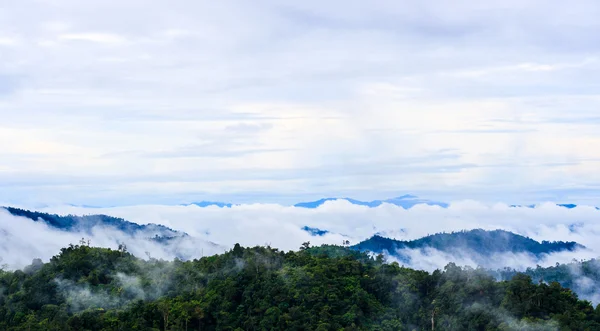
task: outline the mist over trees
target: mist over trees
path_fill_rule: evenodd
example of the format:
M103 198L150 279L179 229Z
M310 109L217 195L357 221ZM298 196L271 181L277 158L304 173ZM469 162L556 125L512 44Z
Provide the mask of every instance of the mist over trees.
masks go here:
M576 261L566 264L555 263L557 265L544 268L540 266L533 268L528 268L522 272L532 278L534 282L539 282L546 283L557 282L562 286L568 288L577 293L580 297L595 303L600 303L600 262L597 258L585 261ZM508 280L520 272L510 268L504 268L489 272L498 279L503 280Z
M418 269L430 271L443 267L450 262L475 267L479 265L492 269L509 267L521 270L538 265L549 267L557 262L568 263L574 258L587 259L596 257L599 247L595 238L597 220L600 215L599 210L580 207L569 209L552 205L530 208L454 204L445 209L425 205L408 209L387 205L371 208L340 202L332 202L316 209L263 205L242 205L229 208L201 208L197 206L137 206L113 208L56 207L37 212L14 208L0 208L0 229L4 242L0 244L0 254L11 268L22 268L36 258L46 261L68 243L74 243L82 237L90 238L95 246L116 248L120 242L127 241L129 251L137 257L146 258L148 251L152 257L170 260L176 257L184 260L223 252L237 243L247 247L269 243L274 247L286 250L296 250L303 242L310 241L313 246L324 244L340 244L349 240L354 246L374 236L394 238L407 244L395 245L397 249L386 249L390 255L395 255L399 263ZM478 229L490 230L503 229L514 234L505 236L498 231L488 234L451 232L460 229ZM387 247L374 244L368 250L377 251ZM60 224L73 224L62 228ZM31 240L20 240L25 236ZM433 232L438 234L428 238Z
M299 252L285 252L269 247L245 248L238 245L223 254L188 261L140 260L124 250L114 250L83 245L72 245L63 249L47 263L37 260L22 270L0 272L0 330L331 330L600 330L600 311L587 301L579 300L576 294L557 283L532 282L531 276L517 273L510 280L498 281L485 269L462 268L452 263L432 273L405 268L396 263L385 263L382 255L375 257L340 246L312 246L307 242Z
M488 231L481 229L472 229L474 230L453 231L449 233L438 233L409 241L403 241L383 237L379 235L375 235L369 239L361 242L352 247L362 251L368 250L374 252L380 252L384 251L393 252L404 249L414 249L431 248L442 251L472 251L484 256L488 256L492 254L509 252L516 253L527 253L536 256L564 251L573 251L586 248L575 242L553 241L555 242L545 241L539 242L527 237L503 230L496 230Z

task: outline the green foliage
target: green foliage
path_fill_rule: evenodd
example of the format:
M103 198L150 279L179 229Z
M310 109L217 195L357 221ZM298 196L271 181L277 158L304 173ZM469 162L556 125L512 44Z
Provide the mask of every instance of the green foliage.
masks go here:
M527 268L523 273L530 276L534 283L545 283L549 284L553 282L558 282L561 286L569 288L576 292L582 298L598 301L598 288L600 285L600 261L596 259L592 259L587 261L574 261L568 264L557 264L554 266L544 268L540 266L533 268ZM506 280L515 276L518 272L509 268L489 272L497 279Z
M0 330L274 330L432 330L432 320L436 330L600 330L600 315L589 302L578 300L577 296L557 283L533 284L529 275L517 274L510 280L498 282L484 269L461 268L453 264L432 273L401 267L396 263L386 264L381 260L353 250L336 246L306 247L300 252L285 252L266 247L244 248L237 244L229 253L190 261L140 260L127 253L108 249L83 246L69 246L45 264L36 261L22 271L0 271Z

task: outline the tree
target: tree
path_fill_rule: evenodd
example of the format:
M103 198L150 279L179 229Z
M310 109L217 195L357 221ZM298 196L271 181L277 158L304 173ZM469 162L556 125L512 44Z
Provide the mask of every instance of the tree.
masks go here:
M201 331L202 321L204 317L204 312L199 301L191 301L190 303L191 311L191 315L198 320L198 330Z
M122 257L127 251L127 248L125 244L124 243L120 243L118 246L118 250L121 254Z
M163 318L164 331L166 331L168 327L169 323L169 318L171 307L170 299L166 298L159 301L158 305L158 309L161 313Z
M232 251L233 255L237 257L242 257L244 249L238 244L240 243L236 243Z
M431 321L432 331L436 330L435 329L435 315L438 310L438 309L437 305L436 300L433 300L431 305L432 305Z

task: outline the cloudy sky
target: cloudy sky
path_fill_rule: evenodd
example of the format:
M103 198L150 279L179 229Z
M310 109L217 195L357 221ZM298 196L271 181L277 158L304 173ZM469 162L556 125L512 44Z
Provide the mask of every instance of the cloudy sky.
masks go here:
M450 199L470 198L515 203L546 200L594 203L600 198L600 33L600 4L596 1L416 1L268 1L141 1L21 0L0 3L0 201L12 204L61 203L112 205L147 203L169 204L209 199L239 202L289 202L325 196L349 196L372 199L411 193L429 198Z

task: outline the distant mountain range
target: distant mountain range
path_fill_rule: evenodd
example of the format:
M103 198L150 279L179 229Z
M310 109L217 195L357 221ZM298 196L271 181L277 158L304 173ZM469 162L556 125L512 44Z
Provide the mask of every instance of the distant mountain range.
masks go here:
M364 201L346 197L328 197L313 201L301 202L292 205L295 206L293 207L315 209L329 201L346 201L354 205L365 206L371 208L379 207L383 204L389 204L401 207L405 209L409 209L417 205L421 205L438 206L446 209L451 204L444 202L431 200L420 198L414 195L407 194L398 197L380 200ZM213 206L221 208L230 208L239 205L234 203L213 201L199 201L183 205L188 206L193 205L204 208ZM528 205L510 205L510 207L516 208L520 207L527 208L535 208L539 205L533 204ZM579 205L574 204L557 204L557 206L572 209ZM600 210L597 206L596 209Z
M183 204L186 206L194 205L199 207L206 208L204 207L215 206L221 208L230 208L235 205L231 203L222 202L206 201L203 201L199 202L195 202L188 204Z
M578 205L576 204L556 204L557 206L562 207L569 209L572 209L578 207ZM531 204L529 205L511 205L510 207L516 208L520 207L529 208L536 208L537 205L535 204ZM595 207L595 209L600 210L600 207Z
M305 208L316 208L322 205L328 201L333 201L344 200L352 204L357 205L366 206L371 208L379 206L386 203L402 207L407 209L420 204L441 206L439 207L447 208L449 204L442 202L433 201L419 198L413 195L404 195L398 197L382 200L363 201L347 197L343 198L332 197L319 199L320 200L305 202L300 202L293 205L294 207ZM229 208L240 204L235 204L226 202L206 201L201 201L199 202L194 202L187 204L183 204L187 206L192 205L200 207L209 207L214 206L222 208Z
M386 253L402 261L410 262L410 257L406 250L420 250L423 255L431 254L433 250L458 256L467 256L477 262L485 263L493 254L512 253L526 253L536 257L540 257L545 254L564 251L573 251L586 248L575 242L554 242L544 241L540 242L508 231L500 230L487 231L480 229L431 235L415 240L403 241L387 238L377 235L351 247L360 251L368 251L376 253Z
M407 209L419 204L434 205L445 208L449 207L447 203L421 199L416 196L410 195L405 195L397 197L383 200L362 201L350 198L325 198L315 201L298 203L294 205L295 207L308 208L316 208L324 204L325 202L330 201L344 200L356 205L366 206L371 208L379 206L386 203L402 207Z

